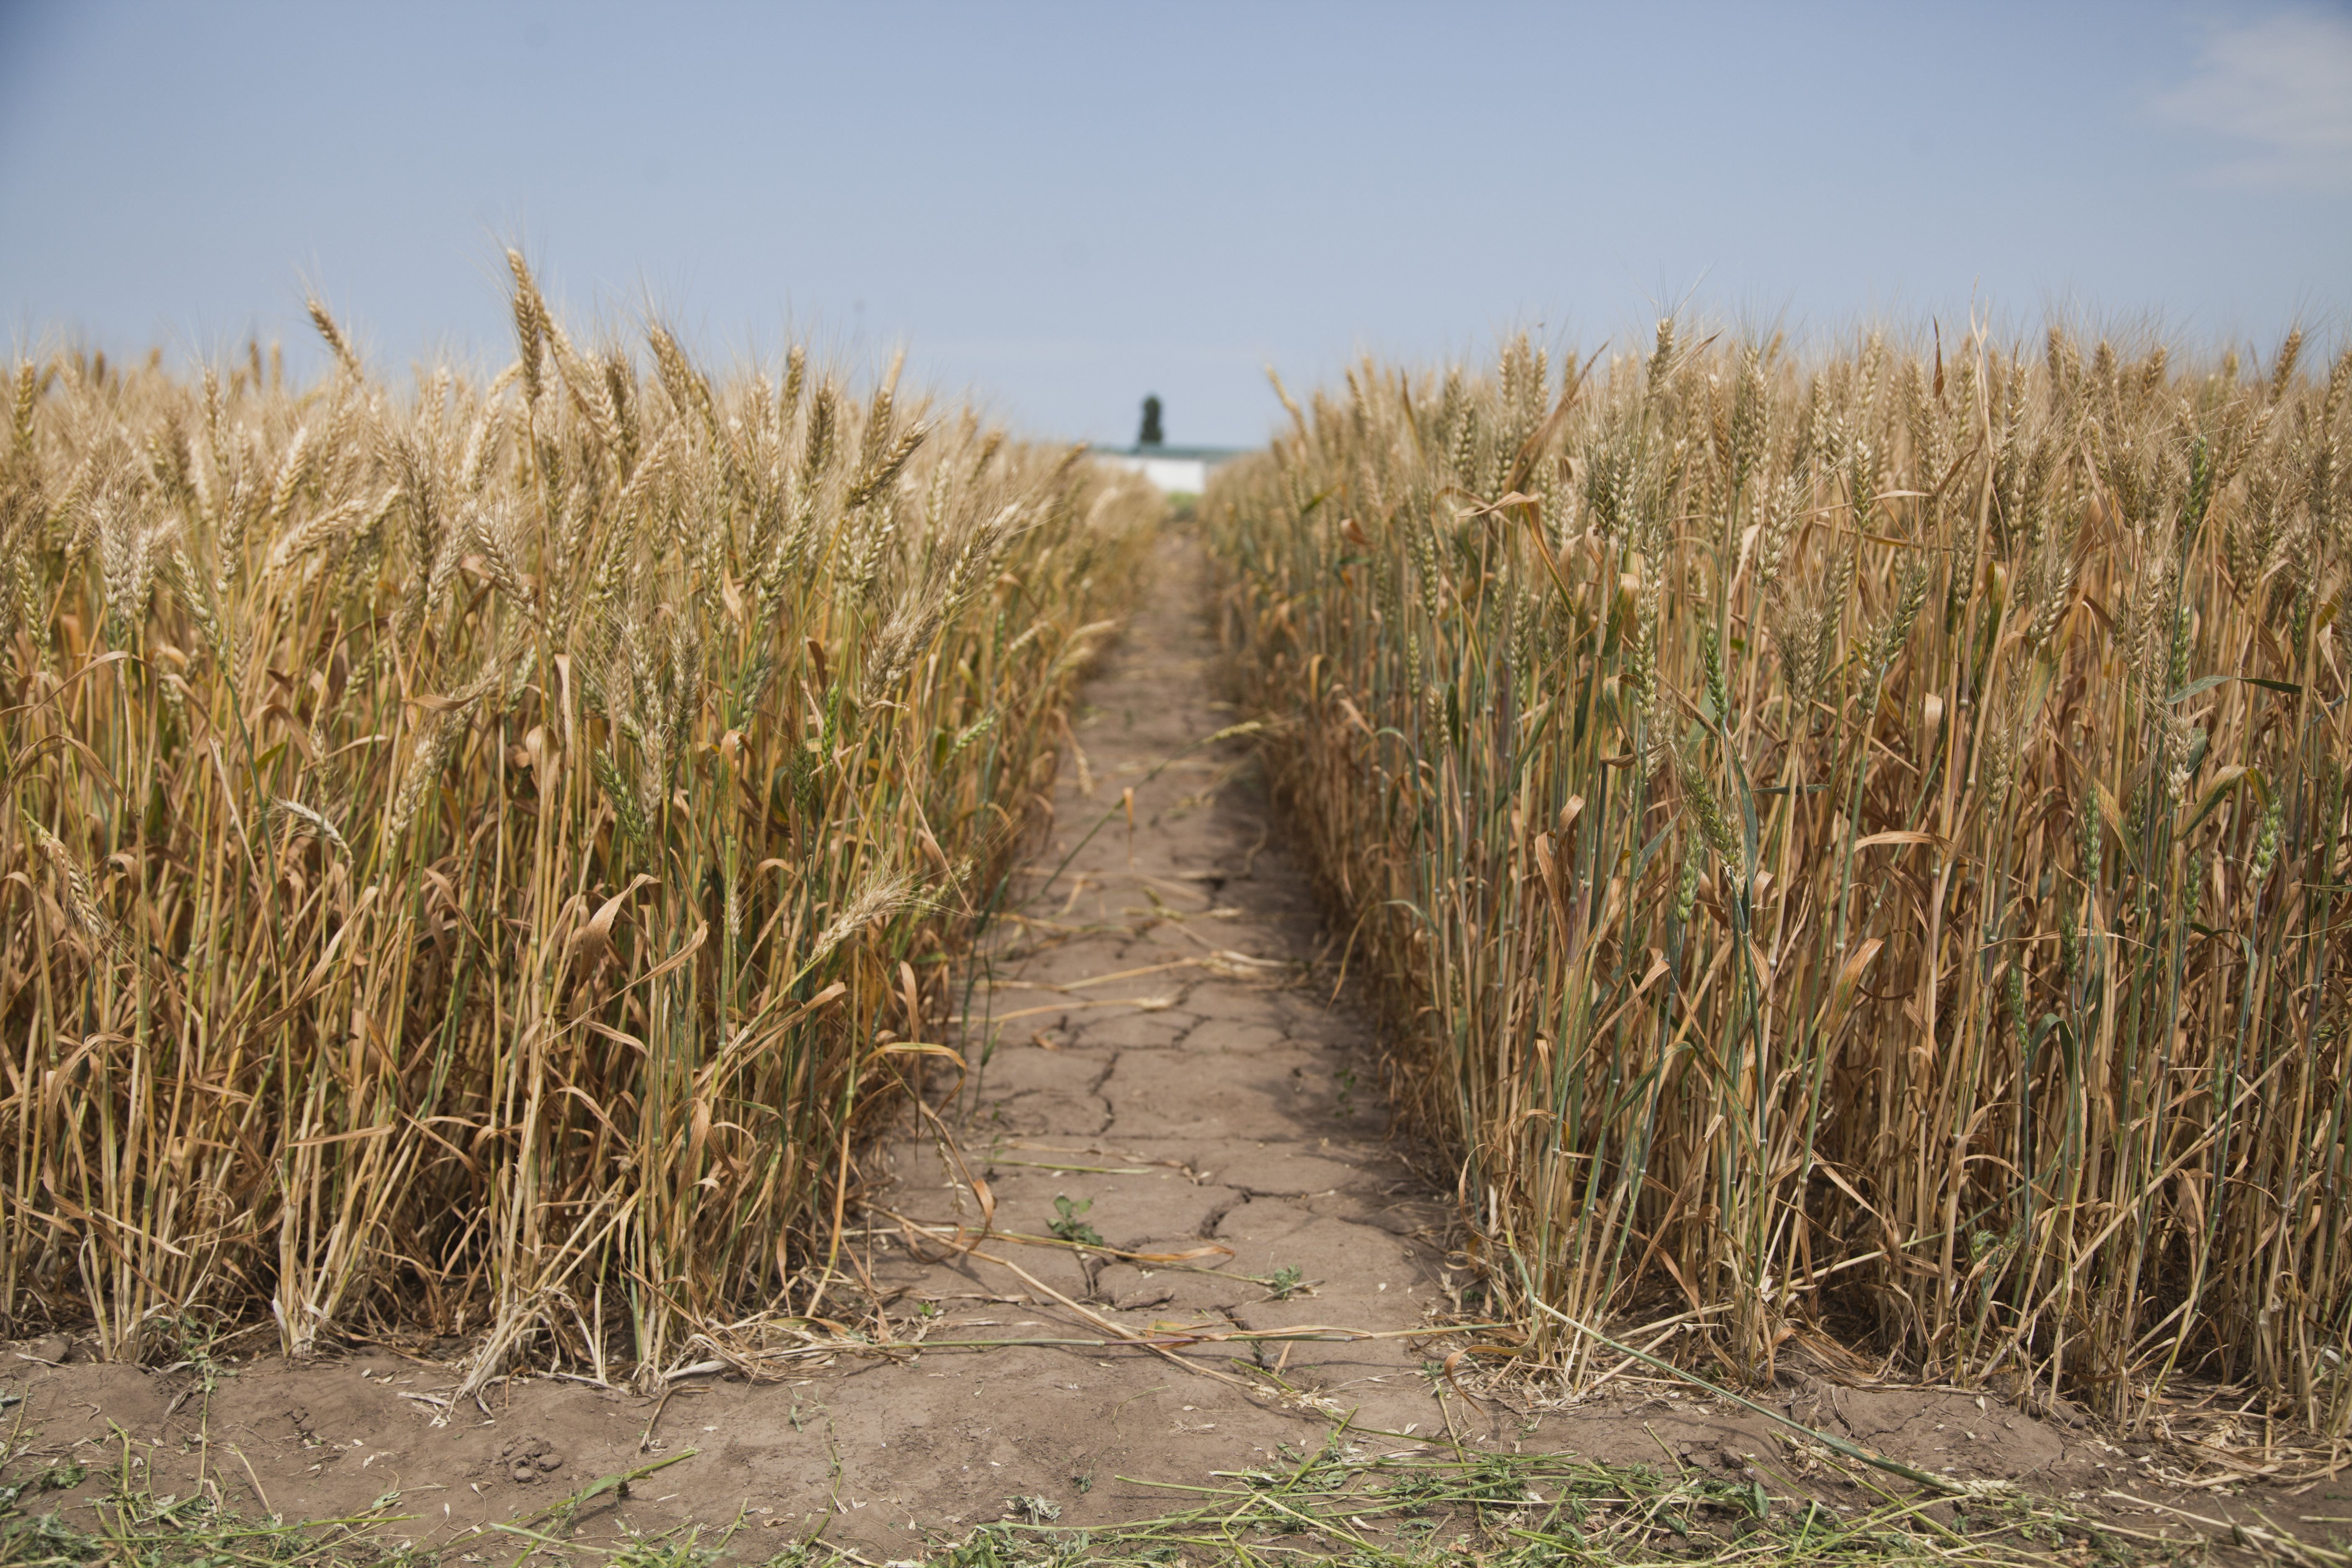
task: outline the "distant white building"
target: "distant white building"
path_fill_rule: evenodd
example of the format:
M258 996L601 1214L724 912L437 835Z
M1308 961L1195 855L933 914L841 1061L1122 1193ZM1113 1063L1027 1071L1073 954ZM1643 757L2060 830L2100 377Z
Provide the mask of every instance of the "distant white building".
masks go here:
M1245 454L1246 449L1157 445L1123 447L1094 447L1090 454L1098 460L1125 470L1140 473L1162 493L1197 495L1204 489L1209 473L1228 460Z

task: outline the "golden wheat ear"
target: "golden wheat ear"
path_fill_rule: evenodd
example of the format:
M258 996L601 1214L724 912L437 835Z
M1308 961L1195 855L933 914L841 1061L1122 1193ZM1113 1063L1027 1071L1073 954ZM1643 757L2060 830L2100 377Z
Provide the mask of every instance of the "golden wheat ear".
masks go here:
M1261 458L1220 471L1203 505L1234 669L1272 727L1271 766L1408 1033L1396 1059L1408 1120L1456 1160L1479 1268L1540 1352L1575 1377L1613 1365L1581 1326L1679 1299L1685 1350L1760 1381L1802 1324L1844 1323L1917 1376L2015 1379L2134 1418L2179 1377L2242 1379L2273 1410L2331 1435L2351 1425L2352 1258L2279 1238L2352 1228L2352 1196L2288 1200L2352 1155L2335 1087L2352 1070L2352 1037L2310 988L2348 963L2346 677L2318 629L2351 573L2344 470L2352 355L2315 384L2292 332L2264 368L2049 331L2030 345L1868 331L1808 358L1666 320L1643 352L1591 362L1549 413L1540 363L1514 339L1491 371L1351 369L1340 392L1284 400L1291 428Z
M15 368L0 457L0 687L16 705L0 732L0 879L32 900L0 924L0 1037L55 1050L0 1107L8 1143L55 1173L0 1215L0 1321L87 1318L109 1357L154 1358L191 1313L273 1326L289 1353L310 1353L352 1326L484 1336L469 1378L551 1363L656 1383L695 1335L751 1356L775 1313L813 1301L857 1197L854 1148L902 1081L872 1050L877 1031L940 1001L951 965L920 965L916 996L864 984L909 954L963 955L1029 829L1076 679L1029 626L1083 626L1123 609L1160 511L1156 498L1051 447L984 439L976 416L849 381L794 345L775 388L751 374L708 378L659 331L645 364L561 324L520 251L509 256L516 358L487 384L430 365L411 391L378 380L346 323L315 302L311 321L334 357L319 386L289 385L276 353L186 377L76 356ZM648 1313L605 1310L650 1277L671 1280ZM1009 496L1058 498L1003 525ZM106 1267L59 1272L54 1258L104 1254Z

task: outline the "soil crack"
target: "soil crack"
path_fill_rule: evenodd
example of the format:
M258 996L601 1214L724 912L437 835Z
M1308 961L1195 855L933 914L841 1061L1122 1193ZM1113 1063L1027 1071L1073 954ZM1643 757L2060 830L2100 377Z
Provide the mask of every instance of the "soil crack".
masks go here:
M1201 1240L1214 1240L1224 1219L1234 1210L1251 1201L1253 1194L1244 1191L1218 1205L1202 1220L1194 1234Z

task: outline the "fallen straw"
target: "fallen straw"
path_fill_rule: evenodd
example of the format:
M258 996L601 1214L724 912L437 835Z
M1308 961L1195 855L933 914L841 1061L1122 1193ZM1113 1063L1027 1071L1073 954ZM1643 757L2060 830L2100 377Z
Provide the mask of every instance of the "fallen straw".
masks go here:
M1545 1302L1530 1289L1529 1298L1541 1311L1612 1352L1638 1360L1674 1378L1706 1392L1709 1395L1737 1405L1822 1444L1835 1453L1881 1470L1951 1495L1979 1495L2010 1489L2007 1482L1964 1482L1923 1470L1797 1421L1761 1404L1721 1387L1695 1373L1601 1333Z

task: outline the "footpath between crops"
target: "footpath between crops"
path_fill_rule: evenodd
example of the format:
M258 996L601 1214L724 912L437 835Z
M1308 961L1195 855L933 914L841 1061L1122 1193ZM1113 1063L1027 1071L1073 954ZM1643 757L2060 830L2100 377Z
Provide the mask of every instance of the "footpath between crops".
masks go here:
M1601 1552L1701 1554L1760 1529L1816 1553L1900 1520L1935 1534L1969 1519L2016 1527L1985 1553L2131 1544L2189 1532L2178 1515L2127 1508L2117 1494L2229 1511L2186 1497L2157 1449L2109 1445L2066 1411L2031 1415L1969 1392L1877 1386L1860 1368L1790 1362L1769 1409L1978 1491L1914 1508L1872 1488L1885 1479L1763 1416L1628 1364L1612 1386L1578 1399L1496 1373L1478 1333L1439 1335L1469 1280L1449 1259L1450 1198L1417 1177L1389 1140L1370 1018L1335 984L1339 951L1263 791L1216 675L1199 549L1180 532L1163 543L1148 600L1090 686L1057 784L1053 829L945 1030L972 1071L877 1153L871 1213L853 1228L834 1310L876 1343L849 1354L785 1342L760 1382L707 1364L653 1396L572 1378L517 1378L453 1409L457 1361L374 1347L297 1368L234 1338L207 1364L156 1371L75 1361L69 1339L16 1347L2 1365L16 1517L52 1507L87 1531L91 1500L114 1490L158 1533L198 1498L252 1521L360 1519L369 1552L410 1546L468 1563L695 1527L755 1563L810 1542L808 1560L908 1561L994 1529L993 1552L1204 1559L1277 1535L1290 1551L1434 1550L1465 1531L1504 1553L1575 1536ZM2314 1493L2287 1516L2347 1510Z

